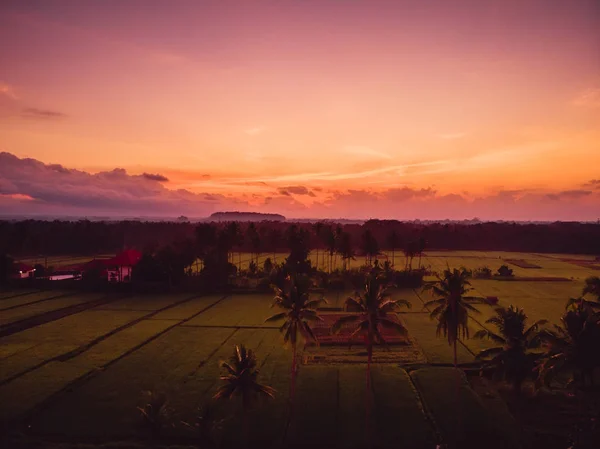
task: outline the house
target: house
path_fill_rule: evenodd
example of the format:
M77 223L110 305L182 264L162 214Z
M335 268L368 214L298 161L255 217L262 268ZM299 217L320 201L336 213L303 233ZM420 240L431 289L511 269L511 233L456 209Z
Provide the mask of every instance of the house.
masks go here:
M13 266L13 272L12 276L14 279L18 279L33 278L35 274L35 268L29 265L19 262L15 262Z
M139 262L142 257L142 253L136 250L130 249L122 252L114 257L103 262L106 268L108 280L110 282L131 282L131 274L134 266Z

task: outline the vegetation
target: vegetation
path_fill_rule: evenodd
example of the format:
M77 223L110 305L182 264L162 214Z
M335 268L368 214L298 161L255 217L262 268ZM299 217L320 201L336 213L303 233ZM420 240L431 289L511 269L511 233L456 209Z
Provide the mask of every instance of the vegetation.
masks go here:
M513 271L514 270L510 269L507 265L502 265L498 268L496 276L507 277L512 277L514 276Z
M600 316L584 304L576 303L571 310L566 311L561 320L561 325L555 325L553 330L548 330L542 335L546 349L546 356L539 369L539 376L538 385L550 386L552 381L557 379L562 375L568 376L568 385L580 387L585 387L588 380L593 384L594 369L600 366L600 321Z
M357 292L346 300L346 310L353 313L340 318L332 327L332 332L337 333L345 326L353 326L354 329L350 333L349 340L358 334L363 334L367 351L366 386L368 398L371 390L371 367L374 344L385 345L385 340L382 335L381 328L391 329L402 335L407 335L407 329L399 322L392 317L400 305L404 305L410 309L411 305L408 301L400 299L394 300L380 278L369 273L364 282L364 288L363 292ZM367 417L369 414L369 407L370 399L367 399Z
M479 352L476 358L485 360L484 367L493 369L496 378L511 382L516 392L520 394L523 381L532 376L539 353L531 351L541 346L540 327L547 323L547 320L538 320L526 329L527 321L527 316L523 310L512 305L507 308L499 308L495 310L496 315L487 320L486 324L492 324L498 329L498 333L485 329L480 330L475 333L474 338L485 338L491 340L499 346L486 349Z
M436 335L443 334L453 348L454 356L454 365L457 366L457 341L461 338L469 338L468 320L470 312L479 312L473 305L484 303L481 299L465 296L471 289L469 280L470 274L467 269L455 269L445 269L442 277L437 276L438 281L424 285L424 290L428 290L437 298L424 304L426 308L431 308L430 317L438 320Z
M213 398L219 400L230 399L234 397L241 397L244 421L244 433L247 435L249 431L247 416L249 410L253 402L260 396L271 398L275 398L275 391L272 387L260 384L258 381L259 370L257 367L257 360L253 351L248 349L243 345L236 345L229 362L221 362L221 368L225 370L225 375L219 377L223 384L218 390Z
M322 320L317 313L317 309L318 305L325 301L323 297L315 300L310 300L310 281L307 277L301 276L293 276L286 280L282 287L274 286L275 294L273 306L278 307L284 311L267 318L266 322L279 321L284 321L280 329L285 343L290 343L292 348L291 382L290 387L290 400L293 401L296 383L297 367L297 343L300 337L306 342L318 342L311 328L311 322Z

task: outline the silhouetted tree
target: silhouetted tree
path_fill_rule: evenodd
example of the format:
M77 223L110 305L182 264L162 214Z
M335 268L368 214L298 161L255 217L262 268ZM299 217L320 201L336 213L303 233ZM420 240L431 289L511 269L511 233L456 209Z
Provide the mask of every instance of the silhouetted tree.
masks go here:
M343 261L343 270L346 271L349 260L355 260L354 252L352 244L351 235L343 231L338 240L338 246L337 250L341 257Z
M544 385L549 386L551 381L561 374L567 374L571 376L570 385L585 387L587 378L593 385L594 377L594 370L600 366L600 316L584 305L575 303L570 311L565 312L561 318L561 325L555 325L553 330L547 330L542 335L546 349L545 358L539 369L538 385Z
M392 229L390 233L388 234L387 239L387 245L390 250L391 248L392 254L392 266L395 266L395 250L401 246L401 239L397 232L396 231Z
M311 322L323 320L318 316L317 309L318 305L325 301L322 297L315 300L310 300L310 294L309 289L311 284L309 277L301 276L292 276L284 282L282 288L274 286L275 295L273 306L283 310L283 311L267 318L266 322L280 321L285 320L279 330L283 335L284 343L290 343L292 348L292 360L290 394L290 400L293 402L295 390L295 384L297 372L297 343L300 336L306 342L312 341L318 343L311 327Z
M8 282L14 270L14 259L8 255L4 253L0 253L0 285L6 285Z
M366 410L367 420L370 412L371 370L370 372L374 343L386 344L381 332L382 328L392 329L402 335L407 335L407 329L399 322L390 317L396 313L400 304L410 308L411 304L405 300L393 300L382 279L367 273L364 282L364 288L363 292L357 292L346 300L346 310L353 313L337 320L332 327L332 332L337 333L345 326L350 325L354 327L348 338L352 339L356 334L363 334L365 338L365 344L367 348L367 360L366 383L368 398L366 404Z
M219 400L226 399L230 399L234 397L241 397L243 413L243 426L245 438L248 443L249 440L249 433L248 412L252 404L257 397L261 396L274 399L275 391L272 387L261 384L258 381L259 370L257 367L257 358L252 350L246 349L244 345L236 345L229 362L221 361L221 368L225 370L225 374L219 378L223 383L219 388L213 398Z
M362 249L367 258L368 265L372 264L373 257L376 257L380 252L378 243L376 239L373 235L370 229L366 229L362 236Z
M423 289L430 291L436 299L430 301L425 304L426 308L434 308L430 313L431 318L438 320L437 335L443 334L453 348L454 357L453 361L456 368L457 364L457 342L460 337L468 338L469 334L468 321L469 311L479 313L479 311L472 305L484 303L482 299L465 296L471 289L469 280L470 274L466 269L445 269L442 277L437 276L438 281L426 284Z
M511 305L509 308L496 308L496 315L487 320L486 323L495 325L498 330L498 334L486 329L477 331L473 338L488 339L499 345L479 352L476 358L485 360L484 366L493 368L495 376L500 379L511 382L516 393L520 394L523 381L532 375L536 361L539 357L539 353L531 351L541 346L540 330L541 326L547 323L547 320L538 320L526 329L527 321L527 316L524 311Z

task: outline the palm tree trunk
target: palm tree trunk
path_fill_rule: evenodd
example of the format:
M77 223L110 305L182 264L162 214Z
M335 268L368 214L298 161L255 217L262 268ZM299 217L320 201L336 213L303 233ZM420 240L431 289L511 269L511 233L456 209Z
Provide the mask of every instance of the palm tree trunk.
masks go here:
M296 366L297 361L296 356L297 356L296 343L295 341L292 345L292 366L291 371L290 394L290 403L293 404L295 391L296 376L297 368L297 364Z
M242 395L242 405L243 435L246 447L250 447L250 435L249 431L250 429L248 415L248 409L249 405L248 402L247 393L243 392Z
M371 369L373 346L372 344L373 338L371 327L371 323L369 323L369 329L367 347L368 357L367 361L366 380L366 398L365 407L366 413L365 417L366 431L366 441L370 442L370 438L371 434L370 429L371 402Z
M396 266L395 265L395 250L396 249L392 248L392 267Z
M421 268L421 262L422 252L419 252L419 271Z

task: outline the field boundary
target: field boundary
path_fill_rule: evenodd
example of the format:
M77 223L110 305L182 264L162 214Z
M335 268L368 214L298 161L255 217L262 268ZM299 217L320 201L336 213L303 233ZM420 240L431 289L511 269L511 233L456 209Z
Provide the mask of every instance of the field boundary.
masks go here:
M0 309L0 312L11 310L18 308L27 306L39 303L46 301L72 296L76 295L77 292L67 292L69 293L64 293L46 298L41 299L22 304L19 304L12 306Z
M164 307L155 311L152 311L146 315L126 323L98 337L89 342L82 345L72 350L45 360L34 366L15 374L12 376L0 382L0 387L47 364L55 361L59 361L63 362L71 359L85 352L111 336L136 324L147 318L172 307L174 307L198 297L200 295L195 295ZM116 300L122 298L114 298Z
M81 312L118 299L118 297L104 296L97 299L78 304L68 306L51 311L45 312L10 323L0 326L0 338L4 337L35 327Z
M152 336L131 348L119 356L107 362L102 366L91 369L87 372L73 380L69 382L57 391L51 394L35 406L26 412L12 419L11 422L27 422L31 420L33 416L43 410L56 400L69 391L81 385L94 377L94 376L131 354L173 329L203 313L221 302L230 295L225 294L217 300L188 317L183 319Z
M21 292L14 295L0 298L0 301L16 298L22 296L24 296L35 293L43 292L45 290L35 290L33 291Z

